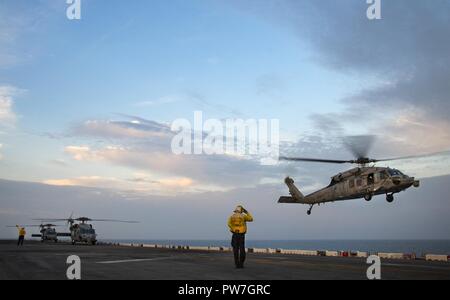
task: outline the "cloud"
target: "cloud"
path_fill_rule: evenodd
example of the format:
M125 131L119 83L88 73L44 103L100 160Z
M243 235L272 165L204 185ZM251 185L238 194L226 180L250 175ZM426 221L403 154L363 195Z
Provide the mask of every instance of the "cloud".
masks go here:
M416 108L410 108L404 107L403 111L392 114L381 115L376 117L356 116L351 117L348 112L338 113L316 114L310 116L312 122L315 134L330 140L330 142L335 143L332 137L337 138L339 144L343 137L358 134L367 134L367 132L376 136L376 142L372 150L378 155L387 156L399 156L424 154L450 150L450 122L442 119L432 119L424 112Z
M286 88L285 82L283 78L277 74L270 73L259 76L256 80L256 92L258 96L267 98L273 100L277 101L277 103L283 102L283 92Z
M92 120L87 121L80 125L76 126L71 130L73 135L93 137L98 137L116 139L130 138L135 139L140 139L156 137L163 138L171 134L170 127L166 125L138 118L134 118L129 121L114 121Z
M331 136L343 136L345 129L344 131L343 125L341 120L342 116L338 114L334 113L330 113L326 114L314 114L309 117L312 122L313 128L324 134Z
M191 178L178 178L174 177L170 178L164 178L156 180L149 175L140 173L141 174L135 174L133 178L129 179L122 179L113 177L91 176L82 176L73 178L53 179L44 180L43 183L48 185L57 186L72 186L98 188L120 191L135 195L172 195L187 193L197 192L198 186Z
M39 48L33 44L27 43L43 33L47 25L58 16L60 12L64 9L65 3L59 3L55 1L36 1L30 3L15 1L2 1L0 5L0 68L10 68L22 63L30 60L39 55Z
M4 159L3 158L3 156L1 152L0 153L0 160ZM1 145L0 143L0 152L3 147L2 143Z
M328 183L329 177L344 170L341 166L285 163L275 166L261 166L259 161L244 157L225 155L220 156L196 155L174 155L171 150L171 141L175 133L171 131L169 125L133 116L124 116L125 120L115 121L107 121L91 120L74 127L71 134L86 137L96 141L103 140L106 145L68 145L64 152L80 163L94 163L127 168L136 173L144 173L149 175L128 180L149 185L155 193L170 190L172 182L178 188L175 192L217 190L227 190L240 187L255 187L268 182L281 182L285 176L294 176L300 183L306 192L311 192L319 187ZM380 135L374 148L370 155L375 158L394 157L432 152L448 144L447 128L437 121L432 127L429 123L411 121L420 117L418 111L411 111L401 117L395 116L391 119L385 117L382 122L375 123L373 131ZM341 140L348 126L354 126L353 118L337 113L311 115L311 120L314 125L314 134L302 136L298 142L281 142L282 155L291 156L344 159L354 159L353 154L349 152ZM412 170L416 176L437 176L449 174L438 168L425 172L417 172L417 168L411 168L402 164L406 171ZM419 135L425 141L420 148L413 146ZM127 189L143 189L125 182L121 187ZM90 187L100 183L91 179Z
M176 155L172 153L171 142L174 134L167 125L133 116L124 116L128 121L88 121L71 129L71 135L85 137L96 140L103 140L111 145L104 146L76 145L66 145L64 152L80 163L95 163L128 168L137 172L151 174L151 176L135 178L132 182L138 182L147 183L162 190L169 190L173 187L180 187L179 192L187 190L193 191L216 190L223 190L241 186L258 185L262 174L266 177L276 176L271 169L260 166L259 162L241 157L224 155L218 156L196 155ZM96 185L98 181L91 180L89 186Z
M238 8L272 21L288 29L311 48L312 58L317 64L329 69L349 75L349 85L354 78L355 85L360 88L342 99L342 111L332 115L321 115L317 114L312 117L321 128L330 132L340 127L334 120L345 120L347 127L373 129L375 123L385 122L383 133L387 133L390 138L396 139L402 135L411 139L405 142L418 150L422 149L420 140L412 134L411 128L420 129L441 127L438 131L428 131L433 137L426 138L437 146L447 133L450 126L450 55L450 19L448 15L450 8L450 2L445 0L427 1L411 1L405 0L383 1L382 10L382 21L369 21L366 16L367 5L366 1L356 0L342 2L331 0L314 1L278 0L259 1L251 0L244 3L240 1L231 1ZM405 118L405 109L419 111L421 116L407 116L408 120L420 123L424 126L400 126L396 121L392 122L386 116ZM396 136L390 136L393 130Z
M64 152L79 162L92 162L129 168L137 172L144 172L163 178L188 178L196 183L198 189L211 190L220 190L233 188L239 186L254 186L259 184L261 178L277 178L281 172L275 167L267 167L261 166L259 160L250 157L226 155L176 155L172 153L171 143L175 133L171 131L169 125L133 116L123 115L126 120L118 121L98 121L92 120L73 127L70 136L75 137L85 137L95 141L95 145L67 145ZM107 146L98 144L99 139Z
M14 125L16 121L17 117L13 110L13 106L14 102L13 100L13 96L17 95L19 91L17 88L10 86L0 86L0 126L6 127L10 127Z
M424 180L421 189L412 189L398 195L394 204L388 204L381 195L369 203L363 200L348 201L324 205L314 211L313 218L306 218L306 206L277 204L278 197L283 194L287 194L286 188L270 185L261 186L256 189L239 189L223 192L178 195L174 196L150 196L146 194L133 194L112 190L66 186L56 186L0 180L2 199L0 203L0 212L18 212L19 215L3 215L0 219L0 227L23 222L25 223L34 218L45 217L57 218L66 217L73 211L77 217L82 215L94 218L126 219L140 221L139 228L133 225L115 224L94 224L101 238L128 239L229 239L229 233L226 226L226 220L236 205L241 204L251 211L255 218L249 229L249 240L276 239L288 240L297 239L394 239L398 238L419 239L423 238L440 239L448 237L450 225L448 198L441 196L450 194L449 176ZM10 232L2 230L0 238L14 237L15 231ZM306 227L309 230L298 230Z
M125 190L142 190L156 194L171 190L177 193L228 190L241 187L256 187L262 184L281 182L285 176L294 176L306 192L311 192L328 183L329 177L343 171L343 166L309 164L305 163L284 163L274 166L261 166L259 161L246 157L223 155L174 155L171 150L171 141L174 134L170 129L169 125L133 116L122 116L127 120L115 121L101 121L91 120L74 127L72 135L78 135L95 140L94 145L70 145L65 148L65 153L80 163L105 165L128 169L132 172L146 174L129 179L121 179L122 183L110 181L108 185L98 180L90 179L89 184L78 180L78 184L90 186L115 186ZM410 111L402 116L395 116L391 119L385 117L382 122L376 123L373 132L379 133L379 137L369 155L374 158L396 157L437 151L446 145L450 146L446 127L438 121L432 126L419 120L421 115L416 111ZM296 142L281 141L281 151L283 156L292 156L340 159L354 159L353 154L349 152L342 139L346 132L347 125L353 126L353 120L336 114L319 114L311 116L311 120L315 126L314 134L304 135ZM435 160L428 164L435 167L423 172L418 172L417 167L420 161L415 161L409 165L400 162L395 164L414 175L420 177L430 177L450 174L437 167ZM421 147L413 147L418 136L427 143L420 143ZM102 139L106 145L98 144Z
M5 68L13 66L27 58L24 56L19 54L24 54L23 50L19 50L19 40L23 33L32 27L32 21L26 13L16 8L15 10L7 4L2 4L0 12L0 68Z
M138 176L127 180L135 183L139 182L153 188L144 190L158 193L170 190L172 185L178 187L174 192L225 190L241 187L255 187L268 182L281 182L285 176L294 176L306 192L311 192L328 183L329 177L343 171L342 166L292 163L285 163L275 166L261 166L258 161L244 157L224 155L219 156L197 155L176 155L172 153L170 145L173 134L168 125L127 115L128 121L91 121L83 123L76 131L96 140L103 139L112 144L106 146L70 145L65 148L65 153L80 163L93 163L127 168L136 173L149 174L145 176ZM418 123L411 127L410 120L420 115L411 114L402 118L398 118L378 124L374 131L381 133L370 156L376 158L396 157L406 155L427 153L448 144L447 131L438 123L433 127ZM317 125L315 135L304 135L296 142L281 142L282 155L288 156L313 157L339 159L354 159L353 154L349 152L341 139L345 132L345 127L334 114L311 116L311 121ZM442 168L435 168L426 172L417 172L417 168L412 168L405 164L401 164L407 171L412 170L416 176L441 176L450 172L442 172ZM123 189L132 189L143 190L142 186L134 186L127 183L119 184L111 181L111 186L119 186ZM425 142L421 149L412 147L409 141L415 141L417 136L421 136ZM89 186L109 186L91 179ZM391 122L397 122L396 130L392 130Z
M437 152L445 150L450 150L450 122L440 119L431 119L422 111L416 109L410 111L406 110L391 118L384 123L379 124L373 131L378 133L383 137L388 139L388 142L384 144L392 149L391 151L398 151L403 155L413 155L431 153Z
M98 176L83 176L79 177L70 179L53 179L45 180L43 183L50 185L59 186L76 186L95 187L112 188L117 186L118 180L114 178L105 178Z
M170 104L184 101L185 100L181 97L177 95L173 96L168 96L162 97L156 100L144 101L133 104L138 107L145 107L162 105L166 104Z
M222 155L223 156L191 155L176 155L169 151L159 151L154 149L151 145L148 148L144 146L138 147L130 147L110 146L99 148L92 148L84 146L70 146L66 147L65 152L80 162L90 162L105 163L129 168L139 171L143 171L163 177L189 178L205 187L215 187L212 189L227 189L239 186L249 186L258 184L261 176L270 177L277 176L277 172L275 168L261 166L258 161ZM171 181L162 181L163 184L170 185ZM186 184L188 181L182 180L181 185Z
M73 156L74 159L79 161L88 160L95 160L95 155L92 154L88 146L68 146L65 148L65 152Z

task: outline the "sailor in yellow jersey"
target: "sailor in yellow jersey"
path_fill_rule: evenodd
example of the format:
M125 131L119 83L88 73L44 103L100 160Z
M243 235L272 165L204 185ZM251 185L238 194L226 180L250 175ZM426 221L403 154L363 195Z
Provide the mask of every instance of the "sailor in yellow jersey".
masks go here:
M20 227L19 225L16 225L17 229L18 229L19 237L17 246L23 246L24 240L26 233L26 231L24 227Z
M240 269L244 268L244 263L246 258L245 245L245 235L247 232L247 222L253 222L253 216L241 205L236 207L233 215L229 218L228 222L228 226L230 230L233 234L232 239L232 245L233 249L236 268Z

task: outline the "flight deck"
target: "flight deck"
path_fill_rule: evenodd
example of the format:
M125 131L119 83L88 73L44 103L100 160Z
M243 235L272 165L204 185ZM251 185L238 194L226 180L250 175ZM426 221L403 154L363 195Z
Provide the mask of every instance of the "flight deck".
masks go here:
M14 241L0 241L0 280L65 280L68 266L65 262L70 255L78 255L81 260L81 272L83 280L267 280L330 280L334 279L349 280L365 280L368 266L365 258L305 256L293 255L249 253L245 269L234 269L232 253L226 252L202 251L119 246L115 245L99 245L95 246L45 243L27 241L23 247L17 247ZM421 260L382 260L382 279L391 280L450 279L450 262L432 262Z

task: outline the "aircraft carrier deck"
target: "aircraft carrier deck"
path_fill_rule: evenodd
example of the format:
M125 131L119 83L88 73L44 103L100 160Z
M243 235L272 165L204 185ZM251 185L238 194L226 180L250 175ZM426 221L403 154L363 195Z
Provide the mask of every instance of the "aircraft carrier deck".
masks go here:
M281 279L294 280L310 280L314 279L325 280L338 279L345 280L349 279L365 280L368 266L365 259L359 258L329 257L315 257L273 254L249 254L245 269L238 270L233 267L232 253L220 252L178 250L115 246L90 246L63 244L42 244L38 242L26 242L23 247L18 248L13 241L0 241L0 280L20 280L24 279L35 280L65 280L67 268L66 261L68 256L73 255L80 256L82 265L81 270L83 280L105 280L109 279L128 280L136 279L143 280L163 279L172 280L277 280ZM404 260L382 260L382 279L392 280L399 279L431 279L450 279L450 262L429 262L421 260L408 261Z

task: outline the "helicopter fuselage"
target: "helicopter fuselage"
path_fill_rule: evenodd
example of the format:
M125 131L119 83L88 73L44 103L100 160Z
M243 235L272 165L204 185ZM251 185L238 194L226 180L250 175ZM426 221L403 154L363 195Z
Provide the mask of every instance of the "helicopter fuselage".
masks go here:
M81 243L85 243L95 245L97 241L97 235L95 231L95 230L91 224L81 223L77 224L74 224L70 226L70 230L71 234L72 244Z
M41 224L40 229L40 234L33 234L32 237L39 238L40 238L42 242L46 242L49 241L54 242L58 242L58 234L54 228L50 226L51 227L42 226Z
M306 196L303 196L299 189L294 185L294 181L290 178L286 178L285 182L289 188L290 193L292 197L282 197L279 202L282 203L294 203L314 205L323 203L364 198L369 201L376 195L380 195L384 194L388 195L388 202L391 198L393 201L392 195L403 191L413 186L419 187L420 182L413 177L410 177L395 169L378 167L358 167L332 177L330 185L320 190Z
M41 231L41 235L42 241L52 241L57 242L58 240L58 238L56 230L53 228L43 228Z

